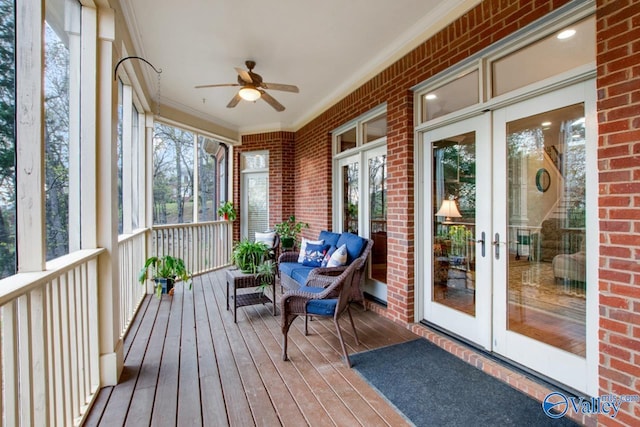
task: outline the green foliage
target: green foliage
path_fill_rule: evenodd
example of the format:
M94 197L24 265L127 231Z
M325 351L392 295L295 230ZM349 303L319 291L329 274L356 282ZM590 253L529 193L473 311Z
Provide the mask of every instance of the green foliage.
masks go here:
M308 223L300 222L296 222L295 216L291 215L287 220L280 223L274 225L275 232L277 232L281 239L286 238L291 238L295 240L303 228L309 228Z
M227 202L222 202L220 206L218 207L217 212L219 217L224 217L226 214L228 221L233 221L237 218L237 214L235 209L233 203L229 201L225 201Z
M141 284L144 284L150 271L151 275L151 279L159 278L172 279L179 279L188 284L190 290L192 287L192 275L186 268L184 261L180 258L175 257L168 255L160 257L154 256L147 259L143 267L139 273L138 279ZM156 295L160 297L161 289L161 284L156 282L155 287Z
M451 240L451 251L452 255L457 256L464 256L466 253L466 246L468 241L473 238L473 234L471 230L467 229L465 225L453 225L449 227L449 236Z
M240 270L244 273L254 274L258 273L258 268L263 262L268 252L269 248L264 242L252 242L246 238L235 244L232 253L232 260Z
M276 266L273 260L267 260L258 265L256 272L259 278L260 283L259 288L262 292L272 284L275 279Z

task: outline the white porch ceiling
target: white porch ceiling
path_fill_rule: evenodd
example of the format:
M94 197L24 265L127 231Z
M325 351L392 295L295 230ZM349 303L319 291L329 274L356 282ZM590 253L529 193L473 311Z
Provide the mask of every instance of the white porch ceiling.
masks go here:
M408 51L476 4L480 0L276 0L269 2L254 0L120 0L137 54L161 69L161 97L162 103L242 133L249 133L276 130L295 130L369 79ZM248 58L257 62L254 72L261 74L266 82L298 85L301 92L297 94L272 90L268 92L286 107L286 111L278 112L261 99L254 103L242 101L233 109L225 107L237 91L237 87L195 89L196 84L235 83L237 76L234 67L245 68L244 63ZM150 93L156 94L157 79L151 68L143 66Z

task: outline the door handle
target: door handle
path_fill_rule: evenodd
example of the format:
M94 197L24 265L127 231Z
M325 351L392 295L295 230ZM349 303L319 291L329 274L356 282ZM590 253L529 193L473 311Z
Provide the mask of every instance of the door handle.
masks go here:
M481 239L480 239L475 242L480 243L481 243L481 256L484 257L485 257L485 232L482 232L481 235Z
M495 233L494 240L492 243L494 247L494 255L496 260L500 259L500 251L499 247L500 243L499 237L500 239L499 233Z

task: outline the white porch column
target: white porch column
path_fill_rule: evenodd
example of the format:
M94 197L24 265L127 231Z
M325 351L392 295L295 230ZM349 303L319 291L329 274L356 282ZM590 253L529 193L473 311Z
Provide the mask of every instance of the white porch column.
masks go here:
M115 26L115 10L101 7L98 11L98 74L97 153L97 189L96 193L97 207L96 215L98 247L106 248L106 253L99 257L99 278L98 283L100 368L101 386L116 385L123 367L123 351L120 336L120 309L118 241L118 189L116 129L117 123L117 100L114 96L117 92L117 85L113 78Z

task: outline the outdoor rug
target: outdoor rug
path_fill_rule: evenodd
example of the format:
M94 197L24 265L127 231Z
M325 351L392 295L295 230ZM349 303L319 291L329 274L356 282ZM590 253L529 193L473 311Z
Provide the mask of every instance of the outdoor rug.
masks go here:
M493 377L472 366L424 339L417 339L412 341L355 354L350 356L355 369L408 419L417 426L573 426L578 425L566 417L551 420L543 411L541 404Z

